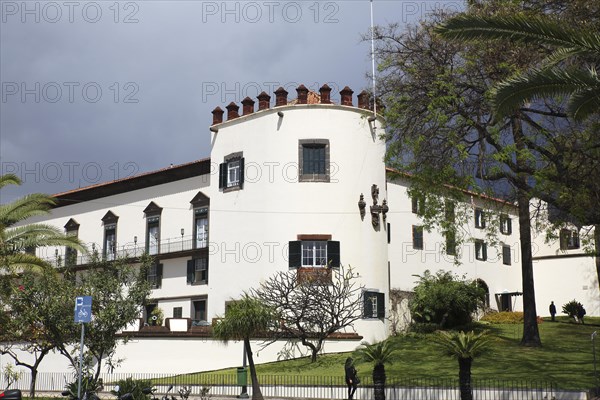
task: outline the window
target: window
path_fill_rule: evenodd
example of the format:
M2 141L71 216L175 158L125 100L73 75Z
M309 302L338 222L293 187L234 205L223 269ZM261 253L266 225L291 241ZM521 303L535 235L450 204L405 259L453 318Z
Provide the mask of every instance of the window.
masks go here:
M385 317L385 297L384 293L377 292L373 291L365 291L363 294L363 318L377 318L381 319Z
M560 234L560 249L563 250L578 249L580 246L578 230L566 229L561 229Z
M187 267L187 283L191 285L208 284L208 258L198 258L196 259L188 260Z
M456 234L454 230L450 230L452 231L447 231L445 234L445 246L446 254L449 255L456 255Z
M414 225L412 227L413 247L414 249L418 249L422 250L424 245L423 244L423 227Z
M119 217L110 211L108 211L102 219L104 226L104 237L102 253L103 258L110 261L116 259L117 251L117 239L116 234L117 222Z
M340 266L340 250L338 241L326 240L301 240L289 242L289 268L308 267L329 267L336 268Z
M509 245L503 244L502 247L502 261L504 265L511 265L511 249Z
M204 248L208 246L208 207L202 207L194 210L195 217L194 228L194 248Z
M478 260L482 261L486 261L487 259L487 244L482 240L476 240L475 243L475 258Z
M151 217L147 219L146 248L146 252L151 255L159 254L159 245L160 241L159 232L159 217Z
M146 318L145 316L146 325L155 325L155 321L152 320L152 313L158 306L158 304L154 303L150 304L147 304L145 307Z
M330 153L329 140L325 139L304 139L299 141L299 182L330 182Z
M507 215L503 213L500 217L500 232L503 234L507 235L511 235L512 231L512 222L511 218Z
M65 248L65 258L64 262L66 267L75 266L77 263L77 250L67 246ZM75 220L71 218L64 227L67 236L78 237L78 230L80 225ZM35 248L33 253L35 256Z
M244 180L244 159L241 152L233 153L225 157L225 162L220 165L219 184L219 188L228 191L228 189L242 189Z
M157 289L161 288L163 271L163 264L153 263L149 268L147 278L151 285L152 289Z
M182 307L174 307L173 310L173 318L182 318Z
M208 215L210 200L208 197L199 191L191 201L194 210L193 235L192 246L194 249L205 248L208 246Z
M104 242L103 251L103 257L107 260L116 260L116 224L112 224L105 226Z
M476 208L475 211L475 227L481 229L485 228L485 212L480 208Z
M192 301L192 323L196 325L201 322L206 321L206 303L207 303L206 299L202 299L200 300L196 300Z
M162 212L162 208L152 201L144 210L145 215L146 219L146 233L145 250L148 254L153 255L157 255L160 251L160 217Z
M415 214L420 215L423 213L424 209L425 200L422 196L413 195L411 199L412 205L412 213Z

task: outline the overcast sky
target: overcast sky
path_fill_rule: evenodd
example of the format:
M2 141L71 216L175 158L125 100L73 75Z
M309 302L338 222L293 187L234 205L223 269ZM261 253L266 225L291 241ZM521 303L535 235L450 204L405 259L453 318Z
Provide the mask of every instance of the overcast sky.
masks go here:
M285 86L293 99L301 82L314 91L327 82L333 89L333 101L339 101L339 90L348 84L357 94L371 85L365 74L371 71L370 43L361 41L361 35L370 32L370 4L368 0L332 1L69 1L0 1L2 14L0 24L0 79L3 87L0 107L0 173L17 173L25 183L21 188L2 189L0 202L6 202L26 193L36 192L55 193L209 157L209 127L212 121L211 111L217 106L224 108L231 101L239 102L248 95L253 98L263 89L270 94L279 86ZM463 1L414 1L374 0L375 24L382 25L392 22L411 23L435 9L459 10Z

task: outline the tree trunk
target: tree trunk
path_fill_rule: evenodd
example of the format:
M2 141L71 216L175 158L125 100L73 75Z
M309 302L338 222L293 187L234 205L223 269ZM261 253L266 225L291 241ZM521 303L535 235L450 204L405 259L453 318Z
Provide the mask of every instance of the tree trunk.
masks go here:
M37 376L38 373L37 368L32 368L31 371L30 393L29 395L30 399L34 399L35 397L35 390L36 386Z
M385 389L386 377L385 368L383 364L376 364L373 370L374 399L375 400L385 400Z
M531 223L529 205L530 207L529 197L522 190L517 189L519 220L521 260L522 266L522 281L523 303L524 318L523 327L523 334L521 342L523 346L537 347L541 346L541 341L537 321L537 315L535 299L535 292L532 255L531 246Z
M597 225L594 225L594 257L596 269L596 275L598 280L599 288L600 286L600 224L595 224Z
M251 350L250 341L248 338L245 338L244 341L245 350L248 358L248 365L249 365L252 384L252 400L264 400L259 384L256 371L255 365L253 359L253 355Z
M471 383L471 370L472 358L462 358L458 357L459 369L459 383L461 398L461 400L472 400L473 398Z
M524 346L537 347L542 346L537 323L537 318L533 269L531 229L530 208L530 196L524 191L528 184L526 174L522 173L518 173L516 178L517 188L517 201L519 221L520 247L521 252L522 274L523 309L524 313L523 332L521 343ZM527 169L529 162L525 156L520 156L521 153L528 154L523 138L523 134L521 122L518 118L512 118L512 124L513 134L517 150L516 162L518 169L523 171Z

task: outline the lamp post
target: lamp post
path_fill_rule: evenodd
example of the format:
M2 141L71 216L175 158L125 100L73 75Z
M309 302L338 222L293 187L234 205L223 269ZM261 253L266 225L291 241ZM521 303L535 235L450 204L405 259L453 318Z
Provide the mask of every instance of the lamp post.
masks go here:
M180 232L181 234L181 236L182 240L181 238L182 252L184 249L184 228L181 228Z
M596 385L595 386L595 395L597 395L599 391L598 379L597 370L596 356L595 343L595 339L597 335L597 331L594 331L591 335L593 354L594 375Z
M136 236L134 236L134 256L137 256L137 241L138 237Z

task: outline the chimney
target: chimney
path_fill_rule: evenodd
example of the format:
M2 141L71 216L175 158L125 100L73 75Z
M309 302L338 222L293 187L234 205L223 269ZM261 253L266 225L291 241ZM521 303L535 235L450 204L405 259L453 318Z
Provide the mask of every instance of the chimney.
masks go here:
M243 115L245 115L252 114L254 111L254 107L255 101L250 98L251 97L246 97L246 98L242 100L243 110Z
M212 112L213 116L213 125L219 124L223 122L223 116L224 112L220 107L216 107Z
M227 120L231 120L239 117L239 107L236 103L232 102L226 107L227 111L228 111Z
M264 91L258 95L257 98L259 100L258 111L265 110L270 108L270 101L271 97Z
M307 104L308 102L308 89L302 84L296 89L298 96L298 104Z
M288 92L282 87L280 87L274 92L276 96L275 107L283 106L287 105L287 98Z
M321 101L322 104L331 104L330 95L332 89L326 84L325 84L319 89Z
M347 86L345 87L344 87L340 93L341 97L341 105L346 106L353 106L352 101L352 96L354 92Z
M369 101L370 97L368 91L364 90L357 96L358 98L358 108L365 109L369 109Z

